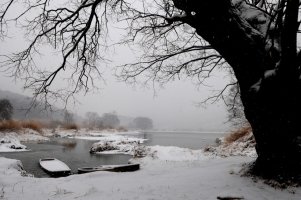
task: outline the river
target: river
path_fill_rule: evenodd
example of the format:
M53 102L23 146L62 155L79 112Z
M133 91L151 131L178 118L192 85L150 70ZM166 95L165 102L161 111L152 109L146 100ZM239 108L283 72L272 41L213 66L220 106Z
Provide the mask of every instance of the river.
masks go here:
M128 155L118 154L110 155L90 154L89 149L95 141L64 138L53 138L49 141L43 142L31 142L23 143L31 150L26 152L20 152L0 153L0 156L21 160L24 168L27 172L32 174L36 177L49 177L39 166L39 158L54 157L66 163L71 169L72 173L77 173L77 167L94 166L110 164L126 164L131 157ZM216 138L221 137L223 133L211 133L189 132L145 132L135 135L128 135L131 136L148 139L144 144L151 146L155 145L168 146L176 146L184 148L199 149L204 147L209 144L214 144Z

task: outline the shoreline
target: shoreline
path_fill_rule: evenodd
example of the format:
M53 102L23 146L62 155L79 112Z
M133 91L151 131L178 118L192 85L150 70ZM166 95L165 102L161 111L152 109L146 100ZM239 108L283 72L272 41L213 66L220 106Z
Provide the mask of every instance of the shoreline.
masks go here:
M217 199L217 197L242 197L245 199L299 199L301 194L301 188L276 189L266 184L261 180L253 181L251 177L242 177L241 170L243 165L251 162L256 158L247 156L236 156L232 155L233 151L240 151L240 149L229 150L229 155L224 157L216 153L206 152L202 149L198 150L193 150L185 148L158 145L145 147L145 155L140 158L132 158L131 163L140 163L141 169L134 172L117 173L113 172L96 172L85 174L78 174L60 178L42 178L26 177L21 162L17 160L0 157L0 196L4 199L23 199L27 200L36 199L103 199L114 200L137 199L141 200L152 199L160 200L165 199L180 200L185 199L189 200L202 199ZM111 137L112 143L125 142L118 134L105 134L109 138L103 137L98 137L108 139ZM226 151L225 147L221 147L220 151ZM61 135L66 137L66 131ZM131 145L133 141L126 144Z

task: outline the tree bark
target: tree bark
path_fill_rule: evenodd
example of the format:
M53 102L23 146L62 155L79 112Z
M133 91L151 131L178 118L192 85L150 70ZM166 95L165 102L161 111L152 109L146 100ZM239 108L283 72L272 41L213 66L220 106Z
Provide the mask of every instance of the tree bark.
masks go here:
M265 37L265 33L263 27L270 21L267 15L265 21L261 21L260 27L251 22L250 15L242 16L247 9L253 9L240 1L236 1L236 6L229 0L217 1L219 0L189 0L185 3L181 4L182 0L174 0L175 6L180 9L185 11L188 15L186 22L196 29L197 33L206 40L220 53L233 69L236 77L240 86L241 96L245 111L245 115L252 127L257 144L256 149L258 156L255 167L255 172L261 175L271 177L275 177L275 175L290 177L300 174L301 160L301 116L300 81L295 74L290 76L281 76L277 70L281 61L279 50ZM281 68L291 68L291 66L281 66ZM283 64L289 65L287 61ZM238 8L243 8L243 11Z

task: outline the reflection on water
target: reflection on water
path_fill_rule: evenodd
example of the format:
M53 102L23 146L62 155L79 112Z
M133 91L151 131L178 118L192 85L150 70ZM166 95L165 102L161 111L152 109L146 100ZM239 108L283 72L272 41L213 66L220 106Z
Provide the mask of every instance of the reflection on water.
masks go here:
M89 151L90 148L95 141L80 140L64 138L56 138L51 141L35 143L23 143L32 151L24 152L4 153L0 153L0 156L21 160L26 171L32 174L36 177L49 177L39 166L39 159L47 157L53 157L58 159L66 163L71 169L73 173L77 173L77 168L82 167L88 167L109 164L126 164L131 157L132 156L126 155L106 155L90 154Z
M77 145L77 141L73 140L69 141L62 141L64 142L58 141L59 145L60 144L64 147L63 149L64 153L66 151L71 151L76 148Z

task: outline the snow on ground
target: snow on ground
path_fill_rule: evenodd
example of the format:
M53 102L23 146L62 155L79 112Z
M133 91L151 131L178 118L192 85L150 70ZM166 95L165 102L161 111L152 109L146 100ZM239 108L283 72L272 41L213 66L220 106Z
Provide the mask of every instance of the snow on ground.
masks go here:
M255 148L255 141L252 132L250 132L236 141L235 141L229 144L224 141L223 142L223 138L221 138L221 143L218 147L210 146L204 149L205 153L208 155L223 157L236 156L246 156L255 158L257 156Z
M262 199L273 199L278 200L287 199L294 200L300 199L301 192L301 188L275 189L259 180L255 183L250 177L243 177L239 174L243 164L251 162L254 158L247 156L232 156L238 155L236 151L247 150L252 152L252 145L243 145L243 140L237 141L238 149L230 145L215 147L212 151L194 150L185 148L156 146L146 147L136 141L144 142L137 138L129 137L125 135L108 134L98 133L83 137L76 133L72 135L79 139L90 139L97 136L98 144L107 142L115 143L119 146L126 145L139 147L145 157L131 159L131 163L140 163L141 169L134 172L117 173L115 172L97 172L72 176L61 178L43 178L23 177L24 173L20 161L0 157L0 199L22 199L26 200L37 199L79 199L136 200L145 200L149 199L162 200L209 200L217 199L217 197L242 197L247 200Z
M203 150L192 150L187 148L183 148L170 146L161 146L155 145L157 146L144 147L146 148L145 153L147 155L146 158L147 159L150 157L154 158L154 160L167 161L198 161L206 159L207 160L211 157L209 156L205 156L203 152Z
M133 161L142 163L141 170L133 172L122 173L108 172L97 172L72 176L61 178L42 178L22 177L20 171L19 162L10 159L0 158L0 197L3 199L22 199L26 200L37 199L84 199L131 200L135 199L140 200L153 199L160 200L164 199L169 200L189 200L204 199L208 200L215 199L219 196L243 197L250 200L259 199L300 199L301 191L299 188L292 188L285 190L281 190L275 189L261 182L254 182L249 178L240 176L239 171L243 163L250 162L253 158L236 156L235 157L207 159L203 157L199 160L187 160L183 161L165 160L161 160L151 157L140 158ZM169 154L163 151L171 152L169 148L166 149L156 148L162 154ZM179 156L184 158L187 152L184 151L182 156L178 151Z
M41 135L40 133L31 129L23 129L23 130L19 132L21 133L13 133L14 136L18 138L21 142L34 141L45 141L49 140L49 138Z

